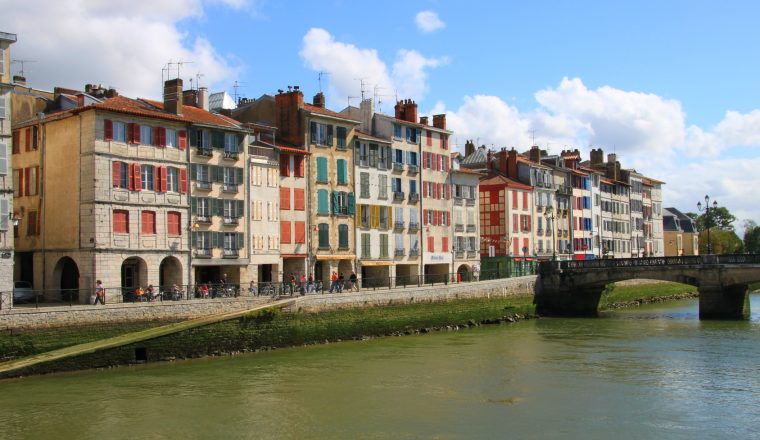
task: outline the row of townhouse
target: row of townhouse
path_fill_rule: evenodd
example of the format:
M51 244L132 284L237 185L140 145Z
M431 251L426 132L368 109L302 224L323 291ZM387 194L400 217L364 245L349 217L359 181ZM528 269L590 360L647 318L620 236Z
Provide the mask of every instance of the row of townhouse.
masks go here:
M14 236L9 232L12 225L13 199L12 181L10 171L10 151L12 128L11 96L13 89L13 84L10 73L11 58L10 53L10 46L16 42L17 38L15 34L0 32L0 292L9 291L13 286ZM0 309L4 298L0 294Z
M13 97L20 111L12 130L12 182L15 204L7 217L21 220L14 230L16 245L14 279L26 281L52 298L86 302L96 278L109 288L108 295L118 296L146 286L194 285L224 281L246 287L249 283L278 282L310 275L326 283L334 271L347 277L355 270L365 285L385 285L447 279L452 270L467 278L479 262L478 173L460 167L449 150L444 115L435 116L431 125L416 116L416 103L400 101L393 116L375 113L370 100L339 113L326 109L321 92L310 105L297 89L252 101L225 115L208 111L208 94L204 88L184 90L180 78L165 82L162 101L126 98L112 90L88 84L83 91L58 88L52 93L37 91L17 82Z
M605 163L602 149L592 149L589 160L583 162L578 150L563 151L558 155L549 155L536 145L523 155L514 150L493 152L467 141L465 148L464 167L482 172L486 175L480 183L481 250L484 270L519 272L533 261L551 259L629 258L664 255L664 246L661 181L641 175L634 170L622 170L615 154L609 154Z

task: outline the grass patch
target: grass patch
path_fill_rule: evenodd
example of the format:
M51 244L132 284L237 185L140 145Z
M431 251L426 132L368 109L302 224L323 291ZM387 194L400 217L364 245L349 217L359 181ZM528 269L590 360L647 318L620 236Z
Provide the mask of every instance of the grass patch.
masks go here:
M632 302L637 300L664 297L688 293L693 293L697 291L697 287L689 285L671 282L658 283L635 285L614 285L609 286L603 297L603 302L608 304Z
M756 283L749 284L749 292L751 292L760 291L760 282Z

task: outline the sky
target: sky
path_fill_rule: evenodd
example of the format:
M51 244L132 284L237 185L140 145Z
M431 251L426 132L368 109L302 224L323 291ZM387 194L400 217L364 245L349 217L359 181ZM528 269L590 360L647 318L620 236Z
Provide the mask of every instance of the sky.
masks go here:
M376 109L391 114L396 99L415 99L421 115L446 113L448 128L455 132L453 142L461 152L466 139L497 149L504 147L526 150L534 143L554 153L577 147L586 159L591 147L617 154L622 166L666 182L663 203L688 213L706 194L737 216L739 233L744 219L760 222L760 203L752 188L760 189L760 60L756 17L760 16L760 2L748 1L531 1L388 0L381 2L338 0L311 1L227 0L0 0L0 31L16 33L19 41L11 47L13 59L22 60L28 84L41 90L59 86L82 89L87 82L113 86L124 96L160 98L162 80L169 76L239 96L253 98L298 84L308 101L321 89L326 94L328 107L338 112L362 96L376 98ZM13 74L19 73L21 63L12 64Z

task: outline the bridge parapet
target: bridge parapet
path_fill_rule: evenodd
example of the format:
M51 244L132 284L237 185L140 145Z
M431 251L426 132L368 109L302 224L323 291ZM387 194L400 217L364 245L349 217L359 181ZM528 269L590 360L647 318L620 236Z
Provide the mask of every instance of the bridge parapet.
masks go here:
M643 267L686 266L695 265L741 265L748 264L755 265L760 264L760 254L731 254L727 255L712 255L690 256L613 259L605 259L558 261L541 261L539 271L544 272L550 272L554 270L601 269Z

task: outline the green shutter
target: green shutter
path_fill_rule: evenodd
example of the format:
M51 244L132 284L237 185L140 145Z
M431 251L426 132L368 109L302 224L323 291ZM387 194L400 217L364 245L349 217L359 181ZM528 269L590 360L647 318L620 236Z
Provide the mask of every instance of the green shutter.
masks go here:
M236 176L237 178L236 183L238 184L242 184L243 182L243 176L244 170L241 168L236 168Z
M193 180L198 180L197 175L197 165L195 164L191 164L191 173L190 173L192 181Z
M327 182L327 174L328 176L327 167L327 158L323 157L317 157L317 182Z
M244 150L244 135L242 134L238 134L237 137L237 151L239 152L243 152Z
M347 183L346 180L346 175L347 171L346 166L346 160L344 159L338 159L337 162L337 183L339 184L343 184Z
M197 212L197 199L193 197L191 197L191 212L192 214L196 214Z
M315 144L317 139L316 138L316 123L313 121L311 121L310 124L310 143Z
M242 233L237 233L237 248L240 249L244 248L245 240L245 235Z
M212 181L217 182L223 182L223 177L224 173L223 171L223 167L215 166L210 166L211 170L210 169L211 173Z
M189 145L192 147L197 147L197 131L193 128L189 128L188 133Z
M348 195L348 201L347 214L351 216L355 215L355 197L353 192L349 192Z
M328 199L327 190L323 189L319 189L317 192L318 206L317 210L319 214L325 214L329 213L328 203Z
M339 201L339 193L336 191L332 191L332 213L334 214L338 214L340 206Z
M224 134L223 132L213 131L212 134L212 148L223 149L224 147Z
M327 136L326 143L328 146L332 146L333 144L333 126L331 125L327 125Z
M235 203L237 204L236 209L236 215L238 218L242 218L244 214L244 201L240 200L239 200Z
M222 248L223 246L223 233L219 232L211 232L211 243L213 248Z
M218 216L223 216L224 214L224 201L221 199L210 199L215 203L214 214Z

